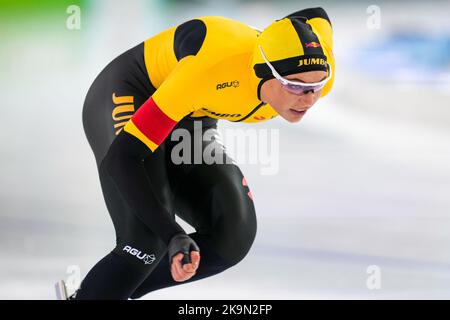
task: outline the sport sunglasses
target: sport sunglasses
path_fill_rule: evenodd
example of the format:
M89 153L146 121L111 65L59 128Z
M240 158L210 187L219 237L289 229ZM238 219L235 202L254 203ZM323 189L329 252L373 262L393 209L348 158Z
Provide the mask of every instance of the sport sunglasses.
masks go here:
M293 94L298 95L303 95L307 93L312 91L314 93L322 89L325 85L332 77L332 72L331 67L327 62L329 72L327 78L319 82L313 83L306 83L288 80L282 77L275 69L266 57L264 53L261 45L259 45L259 49L264 60L271 70L273 75L281 84L284 89Z

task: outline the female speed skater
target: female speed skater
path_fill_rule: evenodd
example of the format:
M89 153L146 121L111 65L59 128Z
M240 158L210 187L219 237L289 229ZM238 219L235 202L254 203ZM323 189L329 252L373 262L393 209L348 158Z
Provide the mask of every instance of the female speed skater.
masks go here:
M236 122L261 122L279 116L291 123L297 123L311 107L331 90L335 74L331 22L323 8L307 8L275 21L262 31L231 19L215 16L200 17L168 29L148 39L117 57L98 75L87 93L82 114L84 130L95 157L104 198L116 232L116 246L93 267L82 281L79 290L66 299L136 299L152 291L194 281L217 274L239 263L249 252L257 231L256 216L252 196L241 170L228 156L220 140L215 138L218 119ZM190 133L192 149L213 150L215 160L211 163L194 161L195 152L177 152L179 141L173 135L178 128ZM176 215L192 226L196 231L188 235L175 220ZM198 130L213 132L209 141L195 141ZM184 162L174 161L174 154L182 154ZM200 129L193 122L201 123Z

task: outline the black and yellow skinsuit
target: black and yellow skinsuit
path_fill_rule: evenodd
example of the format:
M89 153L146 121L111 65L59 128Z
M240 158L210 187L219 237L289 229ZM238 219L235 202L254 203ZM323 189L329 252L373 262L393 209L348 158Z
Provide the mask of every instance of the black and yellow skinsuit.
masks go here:
M83 109L83 123L86 135L95 155L104 197L115 228L117 241L114 249L91 269L76 294L76 299L119 299L136 298L154 290L179 284L172 279L167 254L167 245L172 237L185 231L175 222L175 214L193 226L197 231L189 235L200 246L201 262L195 276L186 282L193 281L222 272L242 260L250 249L256 234L256 215L250 190L241 171L228 157L218 140L201 141L202 149L216 145L224 164L186 163L175 165L171 160L171 152L177 143L168 137L174 129L183 128L193 132L193 120L202 122L202 131L216 129L218 119L236 122L257 122L269 120L278 115L273 108L260 100L260 89L263 82L272 78L256 48L261 32L241 22L221 17L200 17L164 31L148 39L114 59L97 77L88 92ZM324 56L334 70L332 31L328 16L321 7L298 11L281 20L286 31L284 41L296 44L273 50L267 45L264 51L281 75L293 73L292 60L282 58L311 55ZM306 39L295 21L296 16L302 16L312 31ZM322 96L330 92L333 79L323 89ZM306 41L314 41L320 48L305 46Z

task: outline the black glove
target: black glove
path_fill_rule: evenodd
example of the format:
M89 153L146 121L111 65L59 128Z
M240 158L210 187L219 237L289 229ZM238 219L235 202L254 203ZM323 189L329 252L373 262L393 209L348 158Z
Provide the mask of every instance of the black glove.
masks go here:
M191 259L190 254L191 251L196 251L200 252L199 248L192 238L185 234L177 234L171 239L168 245L168 249L169 265L171 266L173 257L180 252L183 252L182 265L191 263Z

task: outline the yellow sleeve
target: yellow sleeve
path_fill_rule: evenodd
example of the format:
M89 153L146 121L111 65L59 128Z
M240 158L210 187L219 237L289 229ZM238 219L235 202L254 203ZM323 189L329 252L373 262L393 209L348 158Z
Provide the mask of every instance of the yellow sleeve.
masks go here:
M187 56L179 61L177 65L168 77L164 81L151 97L138 109L128 123L125 125L124 130L131 134L147 145L151 151L155 151L158 146L163 142L170 133L175 125L184 117L195 110L195 100L198 95L198 90L196 90L196 82L201 81L203 68L200 64L201 60L194 56Z
M175 68L159 87L153 95L154 100L164 113L172 119L178 122L185 116L191 112L195 111L194 103L198 95L198 88L196 88L196 84L202 77L205 66L201 62L201 58L197 56L187 56L180 60Z

